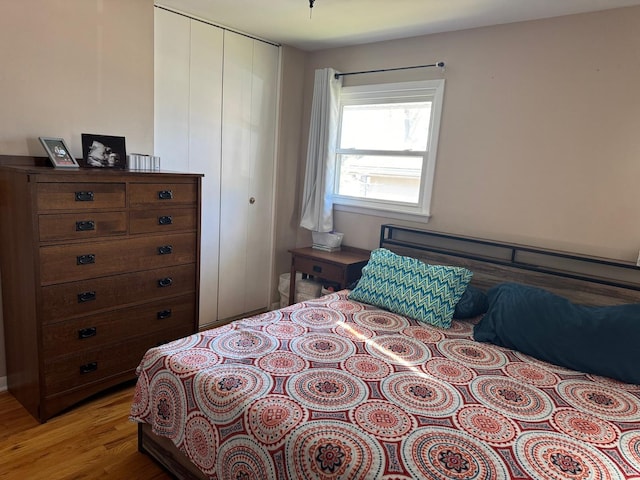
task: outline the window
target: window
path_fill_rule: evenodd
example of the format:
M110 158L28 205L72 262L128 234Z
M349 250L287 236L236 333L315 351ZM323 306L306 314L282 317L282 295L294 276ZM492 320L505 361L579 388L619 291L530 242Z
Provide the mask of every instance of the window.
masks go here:
M435 167L437 142L444 87L444 79L392 84L343 87L341 95L340 118L336 148L336 169L333 201L337 209L384 216L410 219L414 216L429 217L431 194Z

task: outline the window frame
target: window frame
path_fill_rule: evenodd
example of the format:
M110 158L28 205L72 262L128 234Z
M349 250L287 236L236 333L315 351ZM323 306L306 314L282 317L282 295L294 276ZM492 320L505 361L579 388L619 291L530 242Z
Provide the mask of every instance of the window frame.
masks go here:
M335 163L332 198L335 210L351 212L427 223L431 215L431 203L437 155L437 150L444 94L445 79L437 79L395 83L343 87L341 92L337 135L335 141ZM423 160L420 182L418 203L412 203L338 195L340 166L339 155L353 153L352 149L340 149L343 109L345 105L372 105L386 103L424 102L426 100L432 102L430 116L430 125L426 151L415 152L376 150L357 150L357 152L372 153L390 156L422 156Z

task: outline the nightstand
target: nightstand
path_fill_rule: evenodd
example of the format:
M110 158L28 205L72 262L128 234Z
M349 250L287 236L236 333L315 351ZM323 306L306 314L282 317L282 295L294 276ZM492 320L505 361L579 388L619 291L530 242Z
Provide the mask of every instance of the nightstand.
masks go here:
M288 250L292 254L289 296L289 305L295 303L295 281L297 272L338 284L338 288L342 289L360 278L362 269L367 264L371 252L367 250L344 246L337 252L327 252L309 247Z

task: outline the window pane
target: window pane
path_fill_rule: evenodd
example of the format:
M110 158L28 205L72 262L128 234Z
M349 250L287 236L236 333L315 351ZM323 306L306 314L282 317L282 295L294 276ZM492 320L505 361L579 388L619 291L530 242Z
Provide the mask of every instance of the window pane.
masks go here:
M347 105L343 106L342 126L340 148L345 149L373 150L422 151L427 150L431 106L431 102L413 102L411 103L392 103L368 105Z
M339 177L338 194L341 195L362 198L414 203L419 203L420 182L423 159L422 157L399 157L352 155L339 155Z

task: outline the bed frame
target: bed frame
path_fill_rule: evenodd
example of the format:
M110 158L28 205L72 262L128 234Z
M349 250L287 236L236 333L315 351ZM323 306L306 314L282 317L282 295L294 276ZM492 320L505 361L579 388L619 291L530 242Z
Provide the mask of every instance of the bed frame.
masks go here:
M580 255L559 251L432 232L388 224L381 226L379 246L401 254L421 259L427 263L464 266L475 273L470 283L484 290L504 282L516 282L543 288L568 298L573 302L591 305L610 305L626 303L640 303L640 267L630 262Z
M502 282L516 282L543 288L568 298L573 302L591 305L611 305L627 303L640 303L640 268L633 263L525 246L432 232L389 224L381 225L379 246L403 255L421 259L427 263L463 266L474 272L471 283L484 290ZM138 450L149 455L178 479L207 479L168 439L156 436L147 424L138 424Z

